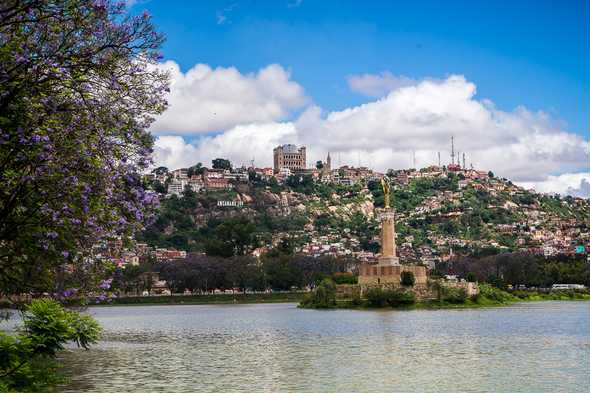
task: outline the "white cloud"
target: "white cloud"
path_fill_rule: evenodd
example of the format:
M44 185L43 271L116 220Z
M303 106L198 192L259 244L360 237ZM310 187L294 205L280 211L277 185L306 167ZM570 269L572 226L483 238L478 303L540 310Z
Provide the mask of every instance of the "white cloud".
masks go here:
M199 158L203 163L207 163L216 158L221 157L225 158L230 157L235 166L248 165L251 160L255 160L255 165L260 166L272 166L272 149L280 144L289 143L299 143L295 128L292 123L268 123L264 124L254 124L237 126L219 135L211 137L203 138L197 145L197 153Z
M369 97L378 98L382 97L392 91L403 87L412 86L419 84L422 81L401 75L397 76L387 71L385 71L378 74L371 74L351 75L347 76L347 82L350 89L355 92L360 93Z
M187 167L193 165L199 161L196 148L191 144L186 143L184 139L180 136L161 136L156 138L154 146L154 163L158 166L164 166L171 169L175 169L183 167Z
M534 188L536 191L546 193L556 193L564 195L570 195L579 197L590 198L590 173L586 172L581 172L577 173L567 173L559 175L552 175L546 176L543 180L535 182L524 182L521 185L527 188Z
M455 137L455 151L466 152L467 164L472 163L479 168L486 168L517 181L541 181L549 174L573 171L584 166L590 158L590 143L583 137L563 131L552 119L542 112L534 113L520 107L512 112L505 112L497 109L488 101L475 100L476 86L461 76L452 76L443 81L425 80L416 85L399 88L379 100L341 111L322 114L319 108L313 107L304 112L297 123L299 137L312 151L319 146L322 150L339 151L349 151L357 149L372 153L372 161L382 164L379 169L384 169L405 162L404 168L411 165L411 153L415 150L418 167L436 163L437 152L441 152L443 164L449 162L451 134Z
M237 166L250 164L251 160L255 160L255 166L272 166L272 149L280 144L289 143L298 143L296 131L292 123L267 123L265 124L254 124L237 126L221 134L214 136L206 136L192 143L186 142L182 136L160 136L156 138L154 149L154 160L157 166L165 166L171 169L191 166L199 162L208 167L214 158L230 158L233 164Z
M292 111L305 105L308 101L301 86L290 80L290 73L279 65L273 64L263 68L254 74L243 74L233 67L226 68L220 67L214 69L204 64L197 64L187 72L183 73L176 62L168 61L158 66L162 69L169 71L171 78L171 90L168 96L169 109L156 120L150 130L157 134L167 133L182 134L190 134L223 131L238 125L259 122L267 122L286 119Z
M414 153L418 167L436 164L439 151L443 165L449 163L451 134L455 137L455 152L465 152L467 164L473 163L476 168L488 170L528 187L534 186L538 191L588 195L590 173L576 173L590 161L590 142L583 137L564 130L564 126L542 112L532 112L521 106L510 112L499 110L490 100L475 99L476 86L461 76L454 75L442 80L428 79L409 85L396 88L380 99L340 111L326 112L315 106L308 107L294 122L278 122L287 110L282 107L269 116L259 115L242 119L264 105L256 104L246 112L227 109L220 122L210 126L203 117L210 109L195 108L195 116L187 109L179 112L192 119L189 123L199 123L199 127L178 127L160 128L183 132L202 131L213 129L227 130L215 136L205 136L193 145L184 146L175 139L176 153L160 156L169 162L186 153L192 156L187 165L200 161L206 163L217 157L229 158L239 165L255 159L257 166L272 165L272 148L281 143L305 144L308 148L308 166L331 152L334 164L366 165L380 170L411 167ZM261 89L257 81L266 67L256 76L243 76L235 69L220 69L231 74L244 95L251 95L252 99L240 101L236 106L276 100L273 89ZM300 106L303 102L302 89L288 78L280 66L269 66L278 68L270 73L283 76L280 83L296 85L280 102L290 102L286 107ZM199 99L192 104L184 103L185 109L201 100L207 105L216 101L216 88L203 88ZM206 66L197 66L182 78L191 79L190 72L199 73L198 67L205 67L204 73L217 73ZM163 148L171 145L171 140L159 138L156 144ZM189 82L182 82L183 86L191 86ZM182 100L178 90L176 99Z
M577 188L573 187L569 187L566 191L567 194L578 197L586 198L590 198L590 174L585 174L587 175L585 178L581 179L578 187Z

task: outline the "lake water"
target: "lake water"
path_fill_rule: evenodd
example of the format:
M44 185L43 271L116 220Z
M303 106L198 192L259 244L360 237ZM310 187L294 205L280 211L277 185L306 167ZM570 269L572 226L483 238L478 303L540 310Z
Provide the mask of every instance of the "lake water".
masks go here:
M88 311L97 318L106 330L102 342L89 351L72 350L62 355L66 370L72 379L71 384L60 388L62 392L352 392L590 392L590 302L535 302L499 308L428 311L358 311L348 310L328 311L300 310L293 304L234 305L222 306L148 306L92 308Z

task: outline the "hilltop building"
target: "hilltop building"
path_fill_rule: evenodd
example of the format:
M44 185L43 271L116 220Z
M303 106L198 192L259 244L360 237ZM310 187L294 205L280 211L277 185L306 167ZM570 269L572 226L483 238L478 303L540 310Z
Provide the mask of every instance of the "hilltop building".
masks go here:
M274 162L274 172L279 173L283 169L288 169L292 172L306 168L306 147L304 146L297 148L297 146L292 144L279 145L273 150Z

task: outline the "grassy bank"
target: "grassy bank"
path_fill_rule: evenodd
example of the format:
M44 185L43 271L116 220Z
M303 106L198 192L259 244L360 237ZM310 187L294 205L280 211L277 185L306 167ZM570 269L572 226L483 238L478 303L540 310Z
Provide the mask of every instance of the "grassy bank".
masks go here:
M358 297L350 299L337 299L335 295L335 288L333 282L327 281L321 283L313 293L306 294L300 304L300 308L325 309L382 309L387 308L412 310L413 309L449 309L495 307L508 305L516 302L529 301L557 301L590 300L590 290L568 290L544 292L534 291L518 291L508 292L484 283L480 284L480 290L479 295L468 297L464 289L439 287L437 299L417 299L414 292L407 288L392 289L372 288L365 293L363 298Z
M107 305L151 305L202 304L243 304L266 303L274 303L299 302L303 299L304 293L298 292L288 292L286 293L271 293L224 294L202 295L181 295L159 296L141 296L112 298L109 302L101 302L97 304L89 303L89 305L97 305L102 306Z

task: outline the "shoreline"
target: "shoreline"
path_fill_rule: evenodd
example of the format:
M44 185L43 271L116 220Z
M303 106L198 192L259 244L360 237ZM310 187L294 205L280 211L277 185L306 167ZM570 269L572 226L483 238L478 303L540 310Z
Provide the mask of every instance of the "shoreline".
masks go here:
M303 293L291 293L287 294L272 294L273 296L262 298L244 298L244 294L232 295L215 295L226 297L225 299L208 299L206 300L201 297L214 295L195 295L199 299L185 299L185 295L177 296L171 296L178 299L170 299L170 296L163 296L156 301L151 301L155 298L146 297L141 301L126 301L130 298L119 298L123 301L93 304L93 303L87 304L87 307L135 306L153 306L200 305L227 305L250 304L270 304L293 303L297 304L299 308L305 309L328 310L420 310L470 309L504 307L517 303L548 302L548 301L561 302L569 302L590 301L590 299L571 298L565 299L536 298L528 299L517 299L505 302L488 302L478 303L471 301L464 303L439 303L435 301L429 302L420 302L412 305L391 307L390 306L377 307L359 304L359 305L352 304L352 300L339 300L335 306L330 308L324 308L302 307L300 303L304 295Z
M461 303L456 303L444 301L434 300L419 301L415 303L405 305L401 304L397 305L384 304L380 306L371 305L365 300L361 300L360 303L351 299L338 299L333 306L327 307L316 307L312 304L306 305L300 303L298 307L304 309L329 310L408 310L436 310L459 309L473 309L503 307L518 303L547 302L577 302L590 301L590 294L576 294L579 296L568 296L569 294L540 295L538 292L526 297L521 297L506 293L510 297L503 300L496 300L484 297L477 300L467 299Z
M112 298L107 302L90 302L85 306L92 307L131 306L182 305L221 305L244 304L261 304L284 303L299 303L303 298L306 293L300 292L285 292L283 293L254 294L250 293L199 295L174 295L126 297Z

